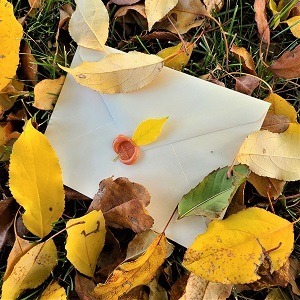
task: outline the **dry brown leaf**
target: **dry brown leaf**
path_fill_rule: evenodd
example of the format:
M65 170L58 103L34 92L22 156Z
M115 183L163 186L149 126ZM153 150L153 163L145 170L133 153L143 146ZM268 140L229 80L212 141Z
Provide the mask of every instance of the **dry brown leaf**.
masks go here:
M289 260L290 264L289 277L289 283L291 284L293 293L299 296L300 296L300 286L297 285L296 280L300 273L300 261L296 258L290 258Z
M170 296L170 300L176 300L180 299L181 295L182 297L185 291L185 287L186 287L189 276L189 274L186 274L184 275L178 279L175 283L171 288Z
M224 5L224 0L203 0L204 5L205 3L206 8L209 13L216 13L220 11Z
M257 24L259 34L262 41L263 42L269 45L270 43L270 30L267 18L266 10L267 0L255 0L254 4L255 16L255 20Z
M146 18L145 8L144 4L137 4L135 5L127 6L123 6L119 8L116 12L114 16L116 18L118 18L126 16L125 23L134 23L136 22L135 18L130 18L130 16L127 16L128 13L133 11L138 13L144 18Z
M239 47L233 44L230 50L239 61L241 62L243 67L248 73L256 76L257 74L255 70L255 64L253 59L250 53L243 47Z
M44 1L45 0L28 0L29 4L31 8L40 8L42 5Z
M78 273L76 273L75 278L75 290L80 300L96 300L98 299L94 293L94 289L96 285L94 283L91 279L83 276Z
M238 212L243 210L247 208L246 207L244 203L244 195L246 183L247 182L242 183L233 197L226 211L224 219L233 214L239 213Z
M59 7L60 18L59 20L57 32L55 37L56 41L56 43L58 43L58 39L59 37L60 31L62 28L66 30L67 30L68 24L71 17L74 11L71 5L69 3L64 5L60 8ZM58 44L57 45L58 47Z
M145 286L139 286L134 288L124 295L118 298L118 300L150 300L147 290ZM160 300L162 299L158 299L156 300Z
M292 51L286 51L276 60L274 62L269 68L270 71L274 73L277 77L279 77L287 79L296 78L300 77L300 45L296 46Z
M33 55L32 54L30 46L24 41L20 50L20 54L21 70L26 80L29 80L34 86L36 83L36 79L38 68L37 62Z
M10 109L14 104L18 97L24 93L25 92L22 92L24 87L23 83L15 79L12 79L8 85L0 92L0 104L3 108L6 111Z
M74 190L69 187L64 185L64 187L65 197L68 202L68 200L83 201L91 201L92 199L82 194L77 191Z
M149 300L168 300L168 294L166 290L159 284L158 279L159 275L157 275L154 279L150 281L147 285L149 288L150 289Z
M255 89L259 86L260 81L259 78L251 76L245 75L246 76L236 77L235 78L236 82L235 89L237 91L243 93L247 95L251 95Z
M287 117L283 115L276 115L268 112L261 127L262 130L267 130L271 132L277 133L281 133L287 130L290 124L290 119Z

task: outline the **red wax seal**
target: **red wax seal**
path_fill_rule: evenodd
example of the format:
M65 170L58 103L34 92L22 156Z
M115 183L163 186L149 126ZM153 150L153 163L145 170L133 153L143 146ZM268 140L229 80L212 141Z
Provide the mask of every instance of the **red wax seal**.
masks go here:
M121 162L127 165L130 165L135 163L138 157L139 153L139 149L135 144L129 137L122 135L118 135L114 141L113 142L113 148L114 150L118 155Z

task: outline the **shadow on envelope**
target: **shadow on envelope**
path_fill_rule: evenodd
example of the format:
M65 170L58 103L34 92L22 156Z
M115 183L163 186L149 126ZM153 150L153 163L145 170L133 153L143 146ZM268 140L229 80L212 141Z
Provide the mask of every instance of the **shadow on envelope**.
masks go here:
M155 80L141 90L126 94L107 95L98 93L88 88L78 85L71 76L67 77L49 124L46 134L58 155L63 173L64 184L90 197L94 196L102 179L112 176L117 177L127 177L132 181L142 184L150 191L152 201L147 209L155 221L153 229L159 231L164 228L181 197L202 180L208 173L220 167L230 165L241 144L247 135L259 129L270 104L165 67ZM169 117L162 134L156 142L141 148L141 156L136 164L129 166L113 160L116 156L111 143L118 134L132 135L138 124L145 119L165 117ZM195 237L206 230L205 218L195 216L176 221L177 215L169 225L166 233L169 238L187 247L192 243ZM96 61L102 57L103 53L79 47L75 55L72 65L76 66L83 61ZM110 51L117 50L106 48Z

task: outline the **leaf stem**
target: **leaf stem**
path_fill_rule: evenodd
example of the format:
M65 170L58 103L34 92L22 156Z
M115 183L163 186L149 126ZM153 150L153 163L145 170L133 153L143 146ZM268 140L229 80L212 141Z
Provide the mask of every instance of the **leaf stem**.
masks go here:
M177 210L178 206L178 204L173 211L171 215L164 228L162 232L163 233L165 233L166 230L174 216Z

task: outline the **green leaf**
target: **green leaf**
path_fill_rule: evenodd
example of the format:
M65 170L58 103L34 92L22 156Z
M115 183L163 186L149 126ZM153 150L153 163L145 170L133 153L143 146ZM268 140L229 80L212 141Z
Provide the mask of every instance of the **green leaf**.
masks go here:
M239 186L244 182L250 173L248 167L244 165L238 165L233 167L233 176L227 178L228 167L216 170L207 175L196 187L183 196L178 206L179 219L187 216L196 215L202 215L211 218L218 218L224 210L230 203Z

